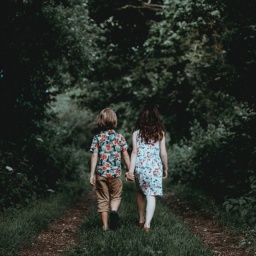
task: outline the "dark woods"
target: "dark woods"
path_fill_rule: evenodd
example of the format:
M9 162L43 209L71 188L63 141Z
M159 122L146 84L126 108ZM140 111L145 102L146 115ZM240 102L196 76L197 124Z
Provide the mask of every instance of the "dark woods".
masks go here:
M169 138L168 146L170 150L170 175L173 182L179 182L202 190L216 199L219 204L224 204L227 210L239 214L253 224L255 217L256 172L255 167L255 95L253 91L256 61L255 40L256 36L255 19L256 4L252 0L240 1L186 1L176 0L156 1L106 1L100 0L52 1L12 1L1 2L1 26L0 101L0 142L1 202L2 208L23 204L52 189L57 189L63 181L77 179L82 171L78 167L84 159L76 157L77 149L87 151L90 137L95 127L94 115L107 106L114 108L118 116L118 127L128 139L135 124L134 116L136 116L142 104L152 102L157 105L163 117ZM59 109L59 99L70 99Z

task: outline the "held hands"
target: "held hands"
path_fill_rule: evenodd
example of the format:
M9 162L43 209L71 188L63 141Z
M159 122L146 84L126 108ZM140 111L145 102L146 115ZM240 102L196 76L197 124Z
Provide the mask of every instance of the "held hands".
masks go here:
M91 185L95 186L96 182L96 180L94 176L90 176L90 181Z
M126 181L134 181L134 175L129 172L126 172L125 175Z

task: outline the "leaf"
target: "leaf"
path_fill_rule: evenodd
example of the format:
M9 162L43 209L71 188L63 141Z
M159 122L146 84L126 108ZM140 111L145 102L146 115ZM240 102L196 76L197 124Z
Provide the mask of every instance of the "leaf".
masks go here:
M11 172L13 171L13 168L9 166L6 166L6 169Z

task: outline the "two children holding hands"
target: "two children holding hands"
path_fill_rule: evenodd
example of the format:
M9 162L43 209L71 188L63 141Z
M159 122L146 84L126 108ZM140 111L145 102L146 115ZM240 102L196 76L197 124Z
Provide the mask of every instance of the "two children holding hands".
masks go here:
M150 224L154 214L156 202L156 196L163 196L162 183L162 179L166 178L168 174L167 153L165 143L165 130L157 108L146 104L140 111L132 137L132 148L131 161L127 149L129 148L123 135L115 131L117 124L117 118L115 112L108 108L102 110L98 119L97 124L101 131L93 138L90 150L92 152L90 172L90 183L96 187L96 195L98 207L98 211L101 216L103 231L110 229L114 230L120 227L120 218L118 212L121 200L122 187L121 172L121 163L122 157L128 171L126 175L127 180L135 181L138 190L137 197L138 225L146 231L150 231ZM146 212L144 212L145 204L146 202Z

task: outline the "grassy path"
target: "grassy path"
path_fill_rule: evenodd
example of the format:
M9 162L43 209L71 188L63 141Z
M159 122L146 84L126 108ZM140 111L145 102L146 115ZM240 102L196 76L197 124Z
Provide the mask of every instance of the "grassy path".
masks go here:
M80 243L71 250L65 253L66 256L85 255L102 255L121 256L152 255L175 256L210 256L214 254L187 228L184 225L181 220L174 216L170 210L163 201L158 199L155 215L151 225L151 230L148 234L136 226L137 218L135 197L136 199L136 191L134 183L128 183L124 182L124 188L123 197L120 209L120 215L122 222L122 226L119 230L103 232L101 228L100 220L97 212L96 201L91 207L79 231Z
M204 205L202 208L202 201L197 206L190 201L194 200L192 192L187 199L180 197L182 195L177 195L174 191L164 193L163 199L172 212L182 220L190 230L206 244L211 248L215 255L222 256L256 256L256 253L253 235L248 232L249 231L234 229L232 228L225 223L221 222L220 215L217 219L217 212L212 209L208 200L208 205ZM225 213L225 218L231 218L231 216ZM218 214L222 214L219 211Z
M0 256L5 256L9 255L12 256L21 255L38 256L49 255L54 256L54 252L59 246L54 237L58 236L58 241L61 241L60 237L67 237L66 232L70 233L71 225L64 225L60 231L56 229L52 230L50 228L52 223L57 222L61 222L68 224L66 216L70 211L73 206L74 209L72 218L77 218L78 214L77 215L78 206L74 205L81 196L82 192L87 194L91 188L82 189L85 184L81 181L77 182L73 182L65 184L65 191L51 194L49 197L39 199L33 202L28 206L18 210L16 209L10 209L4 212L0 213ZM90 203L87 198L86 203L83 203L80 208L84 213L87 209L85 207ZM52 244L54 243L54 247L49 254L46 249ZM81 222L72 224L76 226L75 233ZM45 240L45 234L48 230L49 237ZM68 247L69 241L64 243L64 248ZM39 241L46 240L44 245ZM84 217L85 213L81 216L81 220ZM67 231L61 232L66 227Z
M37 238L33 243L29 245L24 247L19 254L19 256L56 256L60 256L63 252L67 250L76 244L76 236L74 235L79 227L84 216L87 215L87 210L92 201L95 200L94 191L91 191L73 202L69 207L67 211L61 216L57 218L44 230L39 234Z
M255 256L256 252L249 243L241 247L241 241L249 241L243 232L235 234L212 218L204 214L204 209L196 209L187 201L179 198L168 188L170 183L165 179L165 186L167 190L164 194L163 199L158 198L156 212L151 227L151 233L146 233L137 227L136 196L135 184L124 182L124 190L120 213L122 221L122 228L116 231L102 232L94 192L90 186L86 186L82 196L76 199L67 191L36 202L31 206L13 214L0 214L0 255L21 256L47 256L106 255L148 255L179 256L194 255L192 256L212 255L239 256Z

